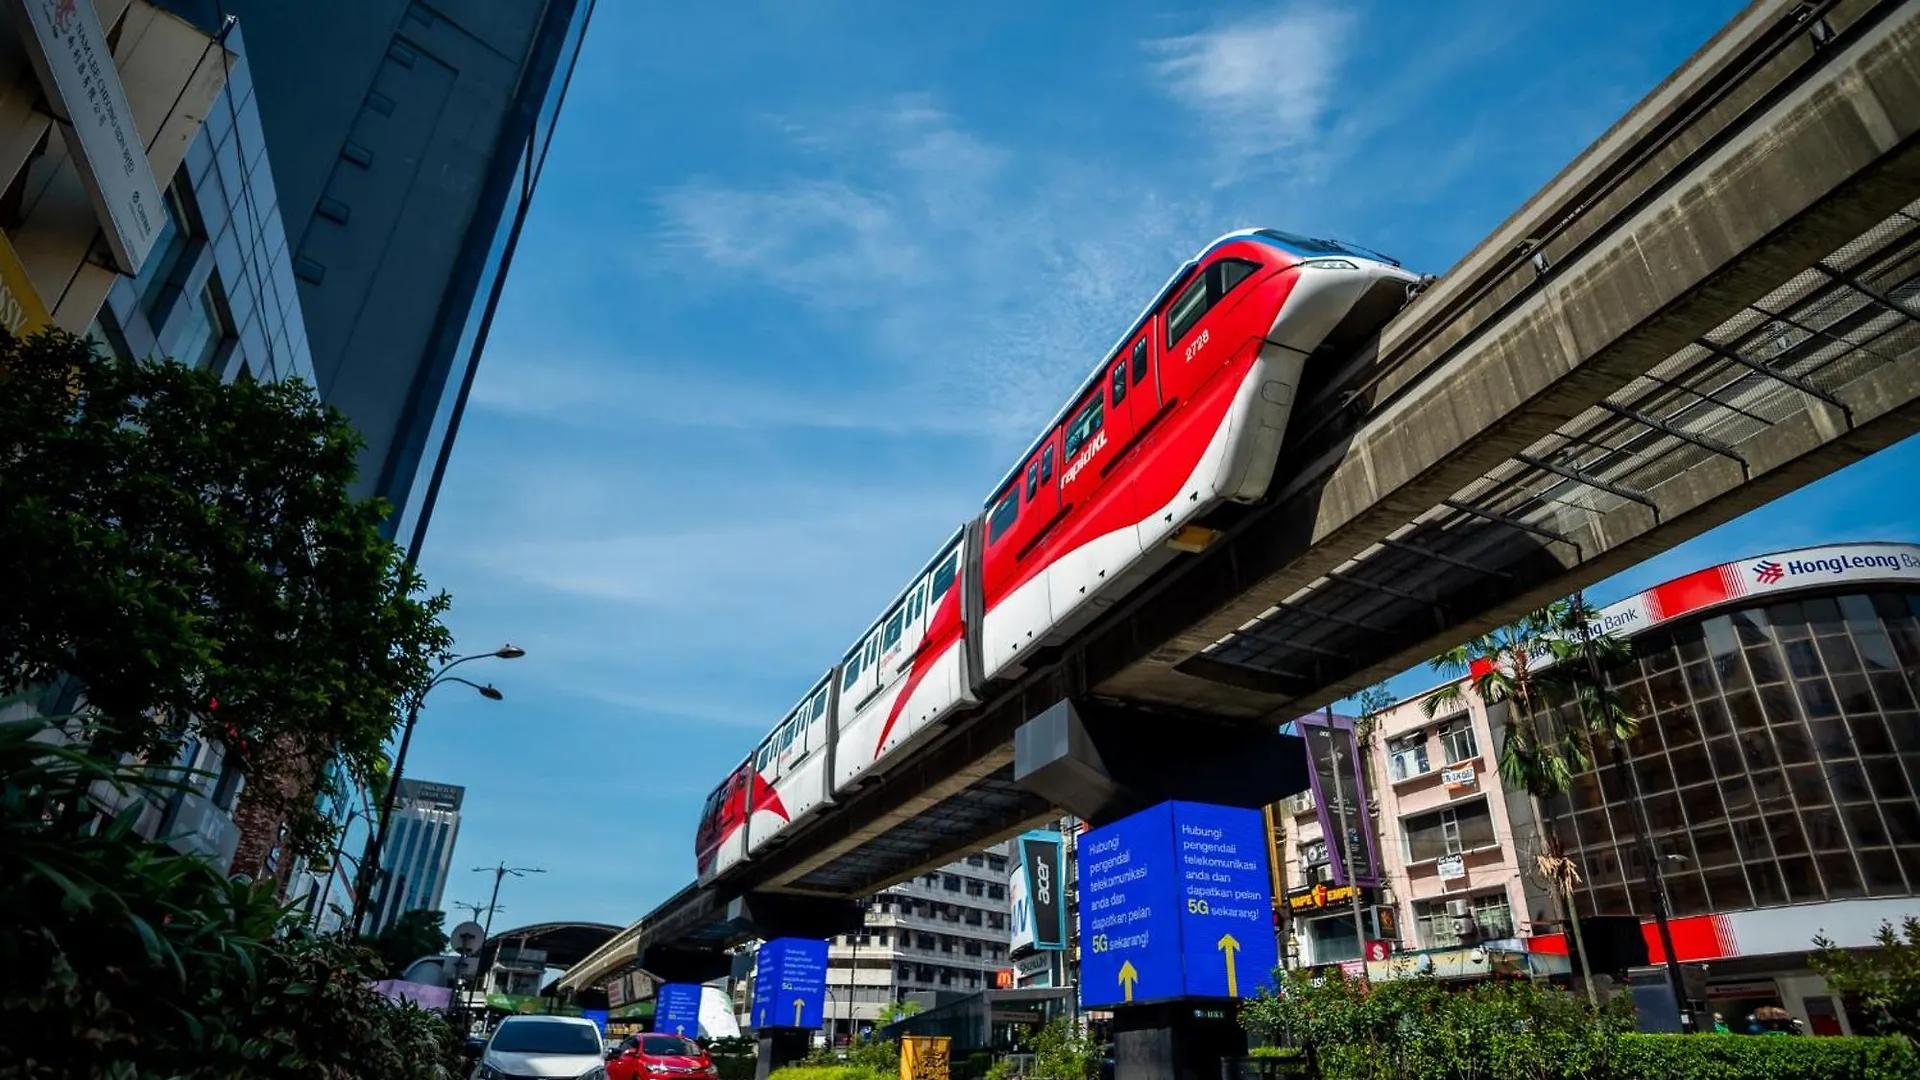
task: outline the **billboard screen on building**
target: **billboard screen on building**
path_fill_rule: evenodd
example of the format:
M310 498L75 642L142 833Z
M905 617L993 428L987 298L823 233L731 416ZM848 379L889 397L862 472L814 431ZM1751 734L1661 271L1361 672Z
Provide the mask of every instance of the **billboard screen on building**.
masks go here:
M1370 807L1364 772L1356 752L1351 718L1323 714L1300 718L1295 728L1306 742L1310 765L1310 780L1335 882L1370 888L1383 884L1376 840L1378 830ZM1356 865L1350 874L1346 861L1349 849Z
M1048 831L1033 831L1022 835L1017 842L1020 865L1017 872L1025 905L1029 939L1033 947L1044 950L1060 950L1066 947L1066 912L1064 900L1063 843L1060 833Z

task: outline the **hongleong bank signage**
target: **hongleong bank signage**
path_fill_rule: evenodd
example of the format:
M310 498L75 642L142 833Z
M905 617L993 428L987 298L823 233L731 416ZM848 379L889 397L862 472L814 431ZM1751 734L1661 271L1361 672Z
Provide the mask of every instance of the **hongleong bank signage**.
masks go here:
M1849 584L1900 583L1920 586L1920 545L1876 542L1821 546L1787 551L1721 564L1668 581L1606 607L1590 625L1595 635L1636 634L1667 622L1743 601L1809 589ZM1546 648L1538 646L1529 659L1536 666L1552 662ZM1489 668L1491 660L1479 659L1472 664L1472 674L1477 676Z

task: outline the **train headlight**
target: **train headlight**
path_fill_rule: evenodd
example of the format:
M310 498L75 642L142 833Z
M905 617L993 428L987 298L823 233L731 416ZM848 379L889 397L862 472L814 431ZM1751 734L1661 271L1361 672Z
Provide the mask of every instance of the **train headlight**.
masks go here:
M1360 268L1350 260L1338 258L1321 258L1306 260L1299 264L1302 268L1312 268L1353 271Z

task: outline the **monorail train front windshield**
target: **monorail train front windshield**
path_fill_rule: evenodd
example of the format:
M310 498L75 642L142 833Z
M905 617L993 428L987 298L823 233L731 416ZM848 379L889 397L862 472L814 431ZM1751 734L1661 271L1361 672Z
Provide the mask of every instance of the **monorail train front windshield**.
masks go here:
M1275 229L1258 229L1257 235L1302 258L1320 258L1332 256L1355 256L1382 261L1398 267L1399 262L1378 252L1334 240L1307 237Z

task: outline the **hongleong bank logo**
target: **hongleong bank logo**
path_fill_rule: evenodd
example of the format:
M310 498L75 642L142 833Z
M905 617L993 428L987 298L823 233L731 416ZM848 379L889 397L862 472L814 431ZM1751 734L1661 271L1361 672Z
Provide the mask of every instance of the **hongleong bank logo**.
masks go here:
M1762 585L1774 585L1788 577L1819 575L1840 575L1859 570L1920 570L1920 558L1908 552L1839 552L1802 558L1783 557L1779 560L1764 559L1752 565L1752 571L1756 582Z
M1763 560L1754 566L1754 574L1757 582L1763 585L1770 585L1775 584L1782 580L1786 573L1785 567L1771 560Z

